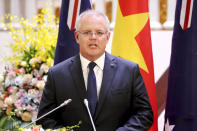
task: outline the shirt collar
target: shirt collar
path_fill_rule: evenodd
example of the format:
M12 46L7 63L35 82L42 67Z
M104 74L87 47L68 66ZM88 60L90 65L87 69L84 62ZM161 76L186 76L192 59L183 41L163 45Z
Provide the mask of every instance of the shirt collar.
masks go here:
M105 52L103 55L98 58L98 59L94 61L101 70L105 69L104 68L105 54ZM90 61L81 55L81 54L80 52L80 57L82 68L82 70L87 69L88 65L91 61Z

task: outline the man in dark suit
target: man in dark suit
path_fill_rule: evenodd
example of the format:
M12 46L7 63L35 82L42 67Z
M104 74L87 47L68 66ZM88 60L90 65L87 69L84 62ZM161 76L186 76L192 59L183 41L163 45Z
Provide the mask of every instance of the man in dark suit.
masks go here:
M68 99L72 99L72 102L49 115L37 122L37 124L41 124L45 128L56 128L75 125L82 120L82 124L75 130L85 131L89 131L93 130L89 115L86 107L84 103L84 98L89 100L91 113L97 131L145 131L149 129L153 122L153 114L152 110L142 76L141 75L137 64L109 54L105 50L106 46L110 36L109 27L109 20L105 15L99 12L91 10L89 10L82 13L77 21L75 36L77 42L80 46L80 53L77 55L58 64L50 69L48 75L48 79L45 86L39 109L38 117L39 117L53 109ZM96 66L93 69L94 75L95 90L89 94L93 88L90 89L89 78L90 70L88 66L90 62L94 62Z

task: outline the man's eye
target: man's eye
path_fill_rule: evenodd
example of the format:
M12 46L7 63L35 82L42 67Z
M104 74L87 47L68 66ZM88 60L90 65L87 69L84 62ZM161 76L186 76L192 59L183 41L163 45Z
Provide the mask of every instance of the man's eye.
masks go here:
M83 34L87 35L91 33L89 32L84 32Z
M99 35L103 35L105 33L101 32L98 32L95 34Z

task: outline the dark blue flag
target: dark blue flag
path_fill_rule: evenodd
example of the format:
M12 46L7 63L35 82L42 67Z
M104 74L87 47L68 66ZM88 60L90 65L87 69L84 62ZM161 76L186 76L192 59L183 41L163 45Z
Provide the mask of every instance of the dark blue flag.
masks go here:
M79 48L78 44L77 44L74 36L75 26L76 19L79 14L84 11L88 9L91 9L91 5L89 0L62 0L61 10L60 15L59 30L57 43L56 50L55 54L54 65L66 59L75 55L79 52Z
M171 59L170 64L168 82L168 87L166 107L165 120L165 131L197 131L197 0L177 0L176 10L175 15L175 22L172 43Z

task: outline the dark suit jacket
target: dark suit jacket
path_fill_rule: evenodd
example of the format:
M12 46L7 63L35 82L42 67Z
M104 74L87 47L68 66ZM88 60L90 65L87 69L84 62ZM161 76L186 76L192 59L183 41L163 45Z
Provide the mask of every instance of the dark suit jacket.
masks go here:
M125 60L121 58L106 53L103 77L98 103L95 116L94 121L97 131L112 131L116 130L121 131L145 131L152 125L153 121L153 114L152 110L143 80L139 71L138 65L130 61ZM37 122L37 124L41 124L45 128L58 128L64 126L71 126L76 124L80 121L83 121L79 128L75 130L84 131L91 131L92 127L90 119L86 108L83 102L87 95L84 81L82 72L80 59L79 54L53 67L49 70L48 77L43 93L42 99L40 104L38 116L39 117L49 111L56 107L68 99L72 99L72 102Z

